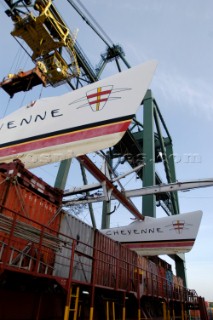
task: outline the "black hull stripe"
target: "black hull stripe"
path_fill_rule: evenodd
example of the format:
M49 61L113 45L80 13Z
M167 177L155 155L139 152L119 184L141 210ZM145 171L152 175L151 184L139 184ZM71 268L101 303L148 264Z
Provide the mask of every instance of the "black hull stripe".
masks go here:
M157 240L153 241L155 240L149 241L132 241L126 242L118 241L121 242L123 244L136 244L143 243L141 244L145 243L144 244L154 243L158 242L156 243L166 243L181 242L186 242L195 241L195 239L181 239L179 240Z
M109 124L112 124L118 122L126 121L132 119L134 115L128 115L128 116L110 119L103 121L92 123L76 127L60 130L35 136L34 137L30 137L23 139L16 140L1 144L0 145L0 149L6 147L13 145L25 143L30 141L30 142L42 139L53 136L58 135L69 133L77 131L85 130L86 129L93 128Z

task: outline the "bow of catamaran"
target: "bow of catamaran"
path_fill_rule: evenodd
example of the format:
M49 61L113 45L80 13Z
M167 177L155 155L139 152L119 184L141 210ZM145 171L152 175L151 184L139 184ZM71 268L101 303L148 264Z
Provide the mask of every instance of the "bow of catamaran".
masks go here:
M200 226L202 215L202 211L195 211L187 213L159 218L154 218L146 216L144 220L137 220L126 226L100 230L100 231L114 240L126 245L130 249L135 251L139 254L145 256L167 254L176 254L189 252L193 246Z
M32 102L12 113L0 120L0 162L10 162L17 158L21 160L27 168L32 168L74 157L106 148L114 145L120 140L128 128L148 89L156 68L157 63L154 61L149 61L141 65L132 68L100 81L89 85L61 96L46 98Z

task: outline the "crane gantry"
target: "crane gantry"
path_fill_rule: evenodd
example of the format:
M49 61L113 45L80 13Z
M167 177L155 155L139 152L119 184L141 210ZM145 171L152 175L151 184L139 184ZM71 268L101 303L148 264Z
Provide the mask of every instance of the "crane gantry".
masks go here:
M14 24L14 28L11 32L11 34L28 54L35 65L33 69L26 71L22 71L15 74L9 74L0 85L12 98L16 92L23 91L27 91L40 84L46 86L50 85L54 87L65 83L68 83L73 90L83 85L82 82L91 83L98 80L104 68L109 61L115 60L120 72L121 70L118 59L121 58L128 68L130 66L124 57L125 55L123 50L119 45L115 45L104 32L99 25L95 26L96 22L93 18L93 23L89 21L82 9L72 0L67 0L70 4L107 46L106 53L101 55L101 59L96 69L92 65L76 40L75 31L71 31L59 13L52 0L36 0L28 1L24 0L20 1L8 0L4 0L9 8L5 12L12 20ZM78 80L73 85L72 79ZM81 6L86 9L80 2Z
M38 85L55 87L67 83L73 91L87 84L98 81L108 62L115 61L118 71L122 71L120 59L127 69L131 67L125 58L125 54L121 46L113 42L90 14L80 1L66 0L85 22L96 34L106 46L106 51L100 55L100 60L96 67L93 66L77 41L75 31L71 31L55 6L52 0L4 0L8 8L5 12L12 20L14 24L11 34L30 57L35 66L29 71L22 71L16 74L10 74L4 78L0 85L11 97L18 92L27 91ZM142 124L135 118L121 142L109 150L101 152L104 158L111 163L113 158L117 160L116 167L125 162L137 171L137 175L143 182L143 187L152 187L152 193L147 196L145 188L139 195L144 196L143 205L143 213L151 212L154 216L154 208L158 202L167 214L179 214L177 190L180 190L178 183L174 190L161 187L163 182L155 170L155 163L162 162L165 170L168 184L176 183L175 169L173 156L172 140L156 102L149 90L143 102L144 112L144 123ZM87 164L87 169L98 178L102 185L107 184L113 188L113 197L119 195L120 201L129 206L129 211L140 218L140 212L133 207L129 199L132 195L119 190L114 186L115 182L103 176L86 155L78 161L81 163L82 175L84 176L84 165ZM64 188L70 162L66 161L61 163L55 183L57 187ZM176 260L179 266L177 272L184 277L184 268L181 260ZM106 228L110 218L105 211L105 219L101 226ZM108 210L108 201L100 197L100 201L107 202L105 209ZM90 201L87 189L87 196L86 200L90 207ZM138 161L143 164L138 169ZM160 186L158 192L154 192L158 188L154 185ZM165 132L163 137L161 126ZM151 149L147 144L151 142ZM142 159L144 154L147 159ZM92 215L90 220L94 221ZM159 157L160 153L164 157ZM109 194L109 190L105 191Z
M99 62L96 68L94 68L77 41L73 31L72 33L64 20L59 13L52 0L4 0L8 7L5 13L11 18L14 23L14 28L11 33L12 35L24 49L31 58L35 66L32 70L18 72L20 73L11 75L1 83L2 88L12 97L17 92L31 90L33 86L41 84L44 86L50 85L54 87L65 82L74 90L86 84L97 81L108 62L115 61L119 72L121 71L120 59L124 63L125 67L130 68L129 64L125 58L125 54L121 46L114 43L90 14L81 1L67 0L68 2L85 22L96 34L106 46L106 51L102 54ZM125 161L134 169L138 162L131 161L140 155L147 154L147 151L143 148L146 142L142 136L145 131L143 125L135 118L131 126L120 143L105 154L106 158L117 159L118 164ZM153 137L155 141L154 154L149 156L155 158L155 162L162 161L165 167L169 184L176 181L174 168L171 169L171 156L167 153L172 151L172 141L155 100L153 98L154 111L154 119L156 124L157 132ZM178 204L177 195L168 192L157 196L157 200L162 206L167 213L178 214ZM138 175L142 180L146 179L147 164L139 170ZM162 184L161 178L156 172L153 184ZM160 127L160 121L167 135L166 137L162 137ZM60 176L64 174L64 165L62 165L58 175ZM145 104L151 99L145 97L143 104L145 110ZM164 155L164 160L158 157L159 151ZM169 155L170 165L166 160ZM63 54L68 52L68 58ZM132 154L131 159L126 154ZM55 183L61 187L60 183ZM145 163L144 159L140 160Z

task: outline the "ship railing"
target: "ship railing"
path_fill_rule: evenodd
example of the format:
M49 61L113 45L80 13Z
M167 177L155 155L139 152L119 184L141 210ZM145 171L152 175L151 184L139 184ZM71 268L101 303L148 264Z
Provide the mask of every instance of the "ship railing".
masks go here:
M143 278L140 282L139 287L140 285L140 296L148 296L159 297L163 299L180 301L185 303L194 304L194 305L198 303L198 298L196 292L197 291L187 289L184 286L175 284L167 279L150 271L146 270L147 271L143 271Z
M58 238L58 231L54 230L43 225L36 221L31 219L24 215L1 206L0 220L0 255L1 263L4 268L15 268L24 269L29 272L53 275L54 265L56 252L60 250L60 241Z
M41 274L68 279L71 277L72 281L90 284L92 283L98 286L103 287L113 288L135 292L137 291L137 281L134 272L137 267L136 259L131 258L137 256L132 252L111 240L111 246L114 246L116 253L111 253L103 248L78 241L74 247L76 240L69 236L58 232L58 230L53 230L22 214L2 206L0 216L0 245L1 261L4 268L12 268L35 274ZM105 243L108 238L97 233L96 237L104 237Z
M29 254L24 251L20 250L15 247L11 246L9 250L8 262L7 266L11 268L11 267L15 269L20 269L30 271L32 271L45 274L52 274L53 270L53 266L41 261L37 264L37 270L34 270L33 266L35 266L37 261L36 257L33 257L29 252ZM2 257L4 260L4 252L8 246L7 243L0 241L1 249L0 256L0 260L2 264Z
M196 293L180 286L175 286L174 283L156 273L152 272L139 264L137 254L118 243L105 236L96 230L94 232L94 242L85 243L42 224L22 214L13 211L2 206L0 216L0 254L1 270L5 268L16 270L18 269L36 275L40 275L64 279L69 283L79 283L91 285L129 292L141 297L146 295L160 297L167 300L172 299L179 300L185 302L196 303L197 299Z

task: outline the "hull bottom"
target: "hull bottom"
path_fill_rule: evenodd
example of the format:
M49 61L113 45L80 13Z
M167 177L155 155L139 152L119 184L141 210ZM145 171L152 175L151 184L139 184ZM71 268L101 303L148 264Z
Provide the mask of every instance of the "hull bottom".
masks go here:
M110 147L116 144L123 136L124 132L115 132L117 133L108 134L103 136L99 136L87 139L80 140L72 142L61 144L54 146L43 148L38 149L27 152L20 153L16 158L23 162L26 168L32 168L45 165L54 162L58 162L67 159L75 157L92 152ZM12 155L9 157L2 157L0 162L4 162L8 163L14 160Z
M145 256L154 256L164 254L174 254L185 253L189 252L192 248L194 244L195 240L190 240L186 239L188 240L174 241L159 241L153 242L133 243L121 243L123 244L131 250L135 251L137 254Z

